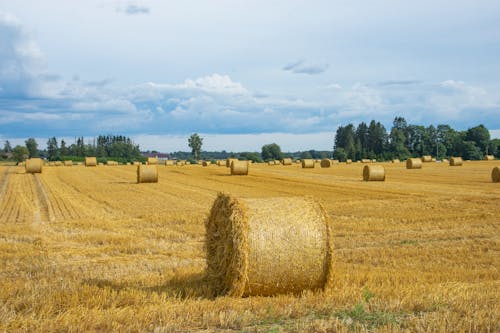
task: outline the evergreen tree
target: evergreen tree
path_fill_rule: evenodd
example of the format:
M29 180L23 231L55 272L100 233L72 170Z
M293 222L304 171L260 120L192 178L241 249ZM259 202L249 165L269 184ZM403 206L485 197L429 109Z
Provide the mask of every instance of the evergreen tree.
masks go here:
M28 150L28 152L29 158L36 157L38 157L38 145L35 139L34 138L30 138L25 141L26 147Z

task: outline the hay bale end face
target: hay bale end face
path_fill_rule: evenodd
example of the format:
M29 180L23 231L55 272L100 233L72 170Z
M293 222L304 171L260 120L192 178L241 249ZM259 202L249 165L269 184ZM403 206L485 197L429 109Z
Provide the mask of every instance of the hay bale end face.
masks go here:
M312 159L303 159L302 162L302 168L314 168L315 166L315 161Z
M430 155L425 155L421 158L422 162L426 163L431 162L432 162L432 156Z
M137 183L154 183L158 182L158 173L157 166L155 165L138 165L137 168Z
M30 158L25 161L25 172L28 173L41 173L42 171L43 164L43 160L40 158Z
M321 168L328 168L332 166L333 165L333 161L329 159L325 158L326 159L322 159L320 163Z
M366 181L385 181L385 170L383 166L379 165L365 165L363 169L363 180Z
M500 167L498 166L497 166L492 169L491 178L492 178L492 182L500 182Z
M283 158L281 162L284 165L289 166L287 165L292 165L292 159L290 158Z
M85 166L88 167L93 167L97 166L97 161L96 157L86 157L85 160Z
M449 163L450 166L462 166L463 162L463 159L460 157L451 157Z
M213 204L210 214L205 223L206 230L207 272L208 279L215 295L228 295L236 297L257 295L266 296L284 293L299 293L305 290L323 289L330 279L332 268L333 239L330 220L321 205L310 198L298 197L254 199L239 199L220 193Z
M421 169L422 167L422 160L419 158L410 158L406 160L406 168L409 169Z
M234 160L236 161L232 161L230 169L231 171L231 175L248 175L249 168L249 164L248 161L242 161Z

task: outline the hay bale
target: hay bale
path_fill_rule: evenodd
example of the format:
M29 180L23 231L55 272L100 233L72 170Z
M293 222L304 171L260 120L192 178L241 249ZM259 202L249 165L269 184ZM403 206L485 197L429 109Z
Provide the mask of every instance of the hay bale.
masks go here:
M43 160L40 158L30 158L25 161L25 172L28 173L40 173L42 172L43 164Z
M497 166L492 169L491 177L492 179L492 182L500 182L500 167Z
M495 159L494 155L485 155L484 160L489 161L495 160Z
M372 163L376 163L378 161L376 159L372 159L371 161Z
M275 165L281 165L281 160L274 160Z
M147 162L148 165L158 165L158 161L159 162L157 158L153 157L148 157Z
M394 159L393 158L392 163L400 163L400 160L398 159Z
M406 168L409 169L421 169L422 167L422 160L419 158L410 158L406 160Z
M346 164L352 164L352 160L351 159L347 159L346 162Z
M297 164L301 164L301 160L296 160L295 163Z
M73 161L71 160L65 160L64 162L64 166L73 166Z
M248 161L242 161L234 160L236 161L232 161L230 169L231 171L231 175L248 175L249 165Z
M275 165L274 160L272 161L268 161L267 163L268 165L273 166Z
M432 158L431 161L432 162L436 162L437 161L436 158Z
M61 166L64 164L60 161L55 161L55 166Z
M312 159L303 159L302 162L302 168L314 168L315 166L315 161Z
M108 160L107 163L108 166L114 166L118 165L118 162L112 160Z
M430 155L425 155L421 158L422 162L426 163L431 162L432 162L432 156Z
M283 158L281 162L281 164L285 165L289 166L287 165L292 165L292 158Z
M50 166L55 166L55 162L52 161L47 164Z
M335 159L330 161L333 163L331 164L338 164L341 162L339 160Z
M158 172L157 165L142 165L142 164L137 166L137 183L154 183L158 182Z
M133 163L134 166L141 165L141 162L135 161Z
M451 157L449 163L450 166L462 166L463 162L462 158L460 157Z
M186 161L184 160L177 160L176 163L177 166L184 166L186 163Z
M370 159L361 159L361 163L370 163L373 161Z
M442 162L445 163L449 163L449 160L447 159L443 159Z
M203 161L202 164L203 167L206 167L210 165L212 163L209 161Z
M333 165L333 161L327 158L323 159L322 159L320 163L321 168L328 168L332 166Z
M88 167L93 167L97 166L97 161L96 157L85 157L85 166Z
M333 258L333 237L329 218L322 206L309 197L290 197L282 198L238 199L220 192L211 209L210 214L205 223L206 231L206 239L205 243L207 266L207 275L214 294L241 297L257 295L267 296L285 293L298 293L310 289L324 289L332 274Z
M165 166L173 166L174 164L174 160L165 160L164 163Z
M227 158L226 161L226 167L230 168L231 167L231 163L234 161L235 161L239 160L235 158Z
M363 169L363 180L366 181L385 181L385 170L383 166L379 165L365 165Z

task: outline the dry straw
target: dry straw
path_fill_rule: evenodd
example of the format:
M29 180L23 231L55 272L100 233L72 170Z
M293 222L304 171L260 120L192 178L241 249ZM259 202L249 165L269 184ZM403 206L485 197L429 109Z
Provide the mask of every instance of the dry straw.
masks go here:
M158 159L154 157L148 157L147 162L148 165L158 165Z
M289 166L287 165L292 165L292 158L283 158L281 162L284 165Z
M249 170L249 165L248 161L240 161L236 160L231 163L230 172L231 170L231 175L247 175Z
M25 172L28 173L41 173L42 171L43 164L43 160L40 158L30 158L25 161Z
M485 155L484 160L489 161L496 159L494 157L494 156L495 155Z
M346 162L346 164L351 164L352 162L352 160L351 159L347 159Z
M209 161L203 161L202 164L203 167L206 167L210 165L212 163Z
M379 165L365 165L363 169L363 180L366 181L385 181L385 170L383 166Z
M497 166L492 169L491 177L492 179L492 182L500 182L500 167Z
M460 157L451 157L449 163L450 166L462 166L463 162L463 159Z
M158 182L158 170L156 165L138 165L137 168L137 183L154 183Z
M333 165L333 161L329 159L325 158L326 159L322 159L320 164L321 168L328 168L332 166Z
M55 166L55 162L49 162L48 165L51 166Z
M90 167L94 166L93 167L97 166L97 162L96 157L86 157L85 160L85 165L86 167Z
M239 160L235 158L227 158L226 161L226 167L229 167L227 168L231 167L231 163L234 161L235 161Z
M330 221L322 206L311 198L305 197L297 197L254 199L238 199L220 192L213 205L209 216L205 223L206 230L207 272L208 279L215 295L228 295L236 297L257 295L266 296L284 293L298 293L310 289L324 289L332 274L333 240Z
M422 160L419 158L410 158L406 160L406 168L409 169L421 169L422 167Z
M71 160L65 160L64 162L64 166L73 166L73 161Z
M426 163L428 162L432 162L432 156L430 155L425 155L421 158L422 162Z
M361 159L361 162L364 163L370 163L373 161L370 159Z
M302 162L302 168L314 168L315 166L315 161L312 159L303 159Z

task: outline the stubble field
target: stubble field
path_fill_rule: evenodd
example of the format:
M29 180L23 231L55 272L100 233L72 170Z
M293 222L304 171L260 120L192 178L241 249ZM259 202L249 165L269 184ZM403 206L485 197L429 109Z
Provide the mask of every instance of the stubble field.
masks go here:
M89 331L148 331L152 332L238 330L253 332L307 331L316 332L355 331L500 332L500 185L491 182L491 170L498 162L477 161L454 167L438 163L425 163L422 170L406 170L403 164L382 163L386 170L386 182L362 182L362 164L340 164L327 168L301 169L299 165L285 166L251 165L249 176L229 176L228 168L215 166L159 166L159 183L137 185L134 166L64 167L44 167L42 174L26 174L22 167L0 166L0 331L66 332ZM245 198L256 198L311 195L323 204L333 223L335 252L332 284L325 290L292 295L240 298L212 297L205 282L204 221L216 196L221 191Z

